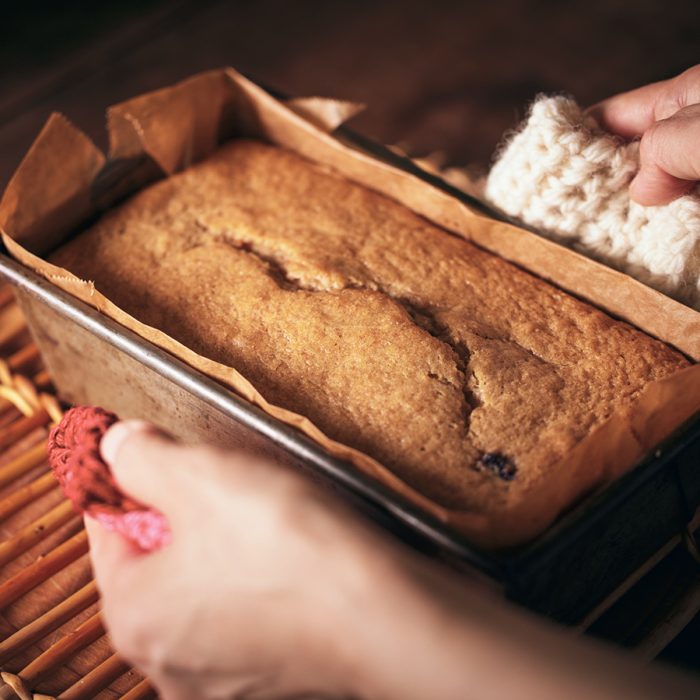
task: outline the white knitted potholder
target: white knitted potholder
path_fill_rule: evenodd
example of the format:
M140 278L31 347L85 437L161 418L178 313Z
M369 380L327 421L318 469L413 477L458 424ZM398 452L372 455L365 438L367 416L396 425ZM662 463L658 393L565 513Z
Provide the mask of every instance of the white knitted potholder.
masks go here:
M486 181L485 197L498 208L534 227L546 235L606 264L623 271L648 285L700 310L700 187L664 206L644 207L630 200L628 186L639 166L639 141L625 142L605 132L568 97L540 97L533 105L528 119L502 150Z

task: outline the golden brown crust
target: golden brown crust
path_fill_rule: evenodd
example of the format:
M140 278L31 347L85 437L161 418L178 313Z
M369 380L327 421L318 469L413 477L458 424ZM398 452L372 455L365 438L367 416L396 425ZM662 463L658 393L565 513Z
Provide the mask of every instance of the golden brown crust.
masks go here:
M57 252L52 261L95 283L99 291L138 319L162 330L197 352L241 371L269 401L307 416L330 437L368 453L441 506L494 513L515 488L524 492L542 478L556 479L551 467L616 410L630 403L644 386L689 364L683 357L661 343L583 303L497 257L430 224L402 206L286 151L254 141L238 140L225 145L209 159L134 196Z

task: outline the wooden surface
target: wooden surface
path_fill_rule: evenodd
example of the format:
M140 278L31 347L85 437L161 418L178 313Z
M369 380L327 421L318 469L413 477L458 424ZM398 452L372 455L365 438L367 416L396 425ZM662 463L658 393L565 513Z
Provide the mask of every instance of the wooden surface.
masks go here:
M87 4L70 1L55 3L28 0L3 4L0 38L0 183L2 187L51 111L62 111L104 148L104 107L211 67L232 65L271 85L295 95L319 94L366 102L370 108L352 122L355 128L384 142L405 144L414 155L442 151L448 164L487 163L504 130L513 127L523 115L528 101L541 91L567 91L588 105L610 94L674 74L700 60L700 1L684 0L664 3L653 0L561 0L478 2L395 0L305 0L293 3L276 0L225 2L210 0L128 0ZM661 656L700 668L700 623L697 619ZM620 623L610 611L609 624L594 631L618 640ZM686 558L679 554L677 576L683 578L688 571ZM689 578L697 586L697 569Z
M216 2L212 0L126 0L91 4L90 12L78 1L3 3L0 84L0 181L5 181L52 109L62 111L102 144L105 106L143 91L155 88L200 70L230 64L293 94L320 94L367 102L368 112L354 121L358 129L385 142L406 142L418 153L443 150L449 163L487 162L505 129L515 126L529 100L539 91L569 91L586 105L617 91L669 76L700 60L700 4L695 0L675 0L671 4L650 0L589 0L586 4L567 0L476 2L397 0L328 0ZM8 14L7 5L20 7Z

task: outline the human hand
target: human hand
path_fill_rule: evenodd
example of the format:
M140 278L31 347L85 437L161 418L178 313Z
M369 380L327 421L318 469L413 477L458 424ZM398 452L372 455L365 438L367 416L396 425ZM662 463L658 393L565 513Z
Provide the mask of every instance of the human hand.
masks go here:
M172 543L148 555L86 516L94 574L102 596L102 613L114 648L152 680L165 700L225 698L356 697L417 700L430 696L464 700L464 674L474 675L464 660L474 643L468 618L484 601L438 567L384 535L299 475L247 455L204 447L183 447L144 422L127 421L112 426L99 446L121 489L143 504L157 508L167 517L172 531ZM467 617L457 614L471 594Z
M630 186L630 197L641 205L662 205L689 191L700 178L700 64L687 70L675 78L648 85L610 98L593 107L590 111L605 129L626 138L640 138L640 169Z
M138 552L120 536L86 517L95 577L103 597L103 616L116 650L144 671L166 698L288 697L311 693L315 696L344 697L352 693L347 683L358 681L358 645L364 636L353 625L357 610L372 616L375 593L366 588L369 569L378 577L383 566L377 564L378 541L371 548L361 526L351 516L339 518L337 503L330 507L313 486L290 472L247 456L201 447L183 447L144 423L124 422L111 428L100 447L122 489L141 501L162 511L171 523L173 543L151 555Z

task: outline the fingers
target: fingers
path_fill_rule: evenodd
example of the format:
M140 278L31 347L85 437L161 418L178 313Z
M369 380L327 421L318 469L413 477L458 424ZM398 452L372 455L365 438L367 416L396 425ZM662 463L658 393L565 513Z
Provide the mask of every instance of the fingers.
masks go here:
M117 533L108 530L90 516L85 516L84 522L90 546L90 555L94 576L102 596L109 597L111 589L116 580L115 573L124 571L129 562L134 556L133 548L127 540Z
M645 206L666 204L691 189L696 181L700 180L700 151L697 146L700 142L700 104L696 104L677 111L672 117L654 123L643 135L640 145L640 171L630 185L630 195L633 200Z
M642 167L630 185L629 191L631 199L644 206L662 206L687 193L694 183L671 176L653 162Z
M151 424L141 421L121 421L110 428L101 441L100 448L102 456L110 467L119 486L129 495L146 505L155 507L166 514L186 498L186 494L179 493L175 477L177 470L172 468L184 459L182 455L184 451L174 440Z
M687 70L675 78L658 82L627 92L609 98L589 109L589 113L596 118L604 129L626 138L640 137L659 120L667 119L683 108L700 102L700 64Z
M101 613L114 648L124 658L136 665L140 659L148 658L154 642L164 630L163 605L166 613L171 613L172 595L167 589L167 573L174 570L170 553L166 550L146 555L136 550L122 535L107 529L95 519L85 516L85 525L90 545L90 556L94 577L101 596Z
M663 205L688 192L700 178L700 79L700 65L696 65L674 79L658 82L605 100L589 110L605 129L627 138L641 137L640 150L640 169L630 186L630 198L646 207Z
M588 110L591 115L595 117L599 124L606 130L626 138L633 138L641 136L656 120L655 112L657 103L668 88L671 81L661 81L624 93L614 96L599 103Z
M121 488L135 499L164 511L173 510L173 502L177 495L177 489L168 488L168 465L177 447L171 439L151 425L142 421L124 421L116 424L109 429L100 443L100 450ZM143 553L121 534L106 527L97 514L94 518L86 515L85 526L90 544L90 552L95 578L100 590L107 601L119 598L124 587L124 580L130 576L133 565L138 562L142 569Z
M133 554L133 548L127 540L119 534L104 527L95 519L86 515L84 519L84 523L90 546L90 552L101 565L111 570L116 568Z

